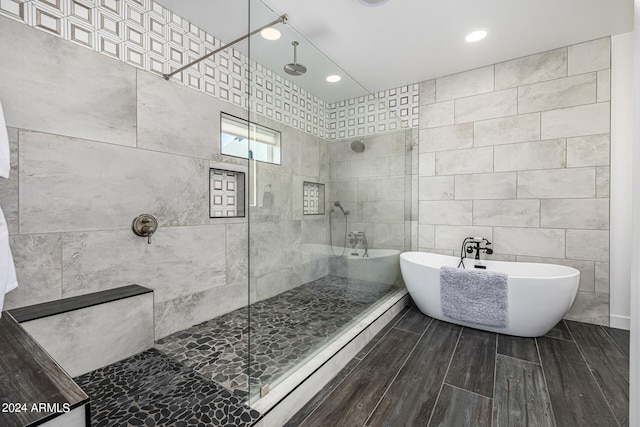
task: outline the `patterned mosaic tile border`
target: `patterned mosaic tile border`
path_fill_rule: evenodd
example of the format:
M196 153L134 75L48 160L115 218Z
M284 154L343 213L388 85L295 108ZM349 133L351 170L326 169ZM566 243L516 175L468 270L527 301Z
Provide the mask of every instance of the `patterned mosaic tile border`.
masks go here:
M402 87L329 105L321 99L254 61L249 62L246 56L230 48L173 77L177 81L193 89L253 111L289 126L326 139L334 139L388 132L403 128L418 126L419 93L417 84ZM0 0L0 14L40 30L147 71L163 74L221 47L221 41L174 13L151 0ZM246 78L249 71L255 80L249 85ZM251 97L245 96L251 90Z
M419 83L392 89L361 97L351 99L332 104L329 139L339 139L370 135L380 133L390 132L411 127L416 129L419 125Z

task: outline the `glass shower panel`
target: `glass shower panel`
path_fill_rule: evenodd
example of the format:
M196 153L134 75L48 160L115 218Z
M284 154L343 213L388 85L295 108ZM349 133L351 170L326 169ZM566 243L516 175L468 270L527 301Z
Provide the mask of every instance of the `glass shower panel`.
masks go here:
M410 248L412 143L413 139L410 118L400 119L389 106L408 109L417 93L417 85L374 94L370 93L305 38L303 28L296 28L294 20L273 27L281 36L273 41L257 35L250 39L249 121L280 132L281 164L251 160L248 173L249 207L249 384L250 401L252 406L276 388L296 385L291 374L306 364L327 356L327 346L391 297L404 293L399 268L399 253ZM260 0L250 0L250 28L256 28L287 12L272 10ZM321 209L310 209L310 204L323 199L324 203ZM339 82L329 83L326 78L331 75L342 76ZM321 188L323 198L318 195L303 192Z

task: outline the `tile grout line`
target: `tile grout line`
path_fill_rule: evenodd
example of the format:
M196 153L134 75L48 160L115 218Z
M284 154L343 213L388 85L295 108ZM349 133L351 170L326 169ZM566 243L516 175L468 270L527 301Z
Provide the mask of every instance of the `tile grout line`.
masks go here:
M498 350L500 335L499 333L495 333L496 337L495 351L494 360L493 385L491 397L491 427L493 427L494 423L495 405L496 387L497 377L497 370L498 354L499 356Z
M398 370L389 384L374 407L371 412L367 417L363 425L366 426L368 422L376 411L382 401L387 394L387 393L394 383L402 370L422 339L433 323L434 319L432 317L429 323L405 359L402 365Z
M538 343L538 339L539 337L535 337L534 340L536 346L536 350L538 357L540 361L540 365L545 386L546 390L546 396L548 400L549 404L549 408L551 413L551 417L553 424L557 426L557 422L555 418L555 412L553 409L553 403L550 396L548 383L546 377L544 366L542 360Z
M395 326L401 319L405 317L409 310L406 310L404 314L388 329L365 355L361 359L353 358L359 361L348 374L329 392L315 407L302 421L301 419L300 425L303 425L305 421L311 417L317 410L339 387L368 356L371 352L380 342L385 337L393 330Z
M610 411L612 416L616 422L619 427L621 427L618 418L613 410L610 405L609 401L605 395L600 384L596 378L590 364L585 357L583 352L575 338L571 330L568 325L566 325L569 332L572 337L577 349L578 349L580 355L593 379L597 386L598 390L600 393Z
M546 338L563 341L568 342L575 342L573 338L569 339L564 338L560 337L556 337L547 335L544 335L540 337L535 337L538 338ZM564 322L564 319L562 319L562 322Z
M504 357L504 358L513 359L518 361L527 363L539 366L541 366L541 363L538 363L534 362L524 359L513 356L507 355L501 353L497 353L497 356Z
M446 381L442 383L444 384L442 385L446 385L452 388L454 388L464 392L469 393L482 398L492 400L493 402L493 398L481 394L452 384L446 382Z
M386 337L392 330L392 329L396 329L400 330L401 329L395 327L406 315L410 309L406 309L404 314L394 323L389 328L380 338L371 348L367 353L363 355L361 359L358 359L361 361L365 359L378 344L379 346L380 341ZM358 358L359 353L353 358ZM365 346L361 351L367 346L365 344ZM382 332L382 331L383 330L379 331ZM372 340L368 341L371 342L371 341Z
M441 395L443 387L444 387L449 370L457 349L458 349L459 342L461 338L464 327L461 327L456 342L454 349L451 355L449 363L445 372L441 386L437 396L428 421L427 423L427 427L429 426L432 420L436 407Z
M348 374L330 391L316 406L310 413L301 420L299 426L303 425L305 421L311 417L317 410L342 384L364 360L364 358L360 360L356 359L358 362Z
M620 347L620 346L613 338L605 328L612 328L602 325L597 325L605 334L610 342L613 343L614 347L618 349L621 353L625 353L624 349Z

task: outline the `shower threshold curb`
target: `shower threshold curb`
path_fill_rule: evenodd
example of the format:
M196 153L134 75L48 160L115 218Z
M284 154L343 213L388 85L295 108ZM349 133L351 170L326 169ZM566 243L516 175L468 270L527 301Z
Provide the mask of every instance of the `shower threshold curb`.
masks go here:
M367 345L369 341L393 319L409 302L408 294L406 289L402 289L393 295L300 368L294 373L272 388L267 395L252 403L250 407L264 415L254 426L259 427L281 426L286 423L288 419L300 409L336 375L354 357Z

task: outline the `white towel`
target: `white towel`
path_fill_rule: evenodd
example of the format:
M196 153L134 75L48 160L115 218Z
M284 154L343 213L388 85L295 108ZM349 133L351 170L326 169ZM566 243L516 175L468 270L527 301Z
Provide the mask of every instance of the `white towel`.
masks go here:
M0 207L0 317L4 303L4 297L6 293L16 288L18 284L13 260L9 244L9 236L7 224L2 210ZM4 115L1 102L0 104L0 177L9 178L10 168L10 154L8 136Z
M6 293L14 289L18 286L14 264L9 244L9 236L6 221L2 210L0 207L0 318L4 302L4 297Z
M1 102L0 104L0 177L9 178L10 168L10 155L8 135L3 111Z

